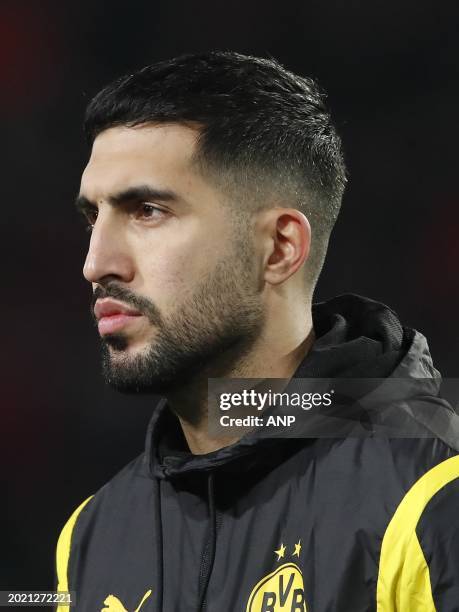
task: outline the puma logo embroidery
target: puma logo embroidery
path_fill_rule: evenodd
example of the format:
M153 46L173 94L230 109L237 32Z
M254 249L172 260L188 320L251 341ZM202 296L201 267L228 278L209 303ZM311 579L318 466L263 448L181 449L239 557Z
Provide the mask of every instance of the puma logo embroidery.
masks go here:
M117 597L111 594L104 600L104 604L109 607L104 607L100 612L128 612L128 611ZM133 612L138 612L145 601L151 594L153 590L149 589L145 594L140 602L138 606Z

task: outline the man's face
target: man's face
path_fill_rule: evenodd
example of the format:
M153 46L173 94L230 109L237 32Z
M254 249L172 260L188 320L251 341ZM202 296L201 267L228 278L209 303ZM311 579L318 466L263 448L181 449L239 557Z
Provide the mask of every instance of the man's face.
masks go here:
M120 390L162 392L178 387L228 352L241 353L247 350L259 334L263 324L263 310L257 282L256 253L249 224L236 223L234 214L217 189L203 178L191 162L198 132L185 126L171 124L142 126L136 128L116 127L102 132L95 140L89 162L83 173L78 204L93 226L84 271L85 278L92 283L94 312L102 342L104 372L108 381Z

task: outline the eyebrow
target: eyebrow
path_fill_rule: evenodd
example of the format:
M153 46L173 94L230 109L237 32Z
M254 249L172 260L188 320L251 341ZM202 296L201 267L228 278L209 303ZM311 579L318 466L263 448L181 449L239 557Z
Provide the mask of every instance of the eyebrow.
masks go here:
M167 202L175 202L180 199L177 193L170 190L163 190L147 185L140 185L131 187L111 195L106 199L112 206L117 207L121 206L126 203L138 200L149 200ZM82 213L92 208L97 208L97 204L80 193L75 200L75 205L77 210Z

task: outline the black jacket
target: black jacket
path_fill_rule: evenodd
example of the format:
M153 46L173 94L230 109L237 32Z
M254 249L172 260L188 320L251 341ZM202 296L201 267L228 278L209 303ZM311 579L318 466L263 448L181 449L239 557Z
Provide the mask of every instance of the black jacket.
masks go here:
M215 612L370 612L451 612L459 610L459 450L457 415L432 393L431 384L422 391L430 411L443 411L441 431L435 437L407 439L387 438L264 439L253 430L235 444L203 456L189 453L177 419L163 401L155 408L146 436L146 449L109 482L80 505L62 530L57 549L58 589L76 591L78 610L84 612L114 611ZM401 325L395 313L382 304L354 295L344 295L312 307L316 341L294 377L408 377L429 380L437 377L424 336Z

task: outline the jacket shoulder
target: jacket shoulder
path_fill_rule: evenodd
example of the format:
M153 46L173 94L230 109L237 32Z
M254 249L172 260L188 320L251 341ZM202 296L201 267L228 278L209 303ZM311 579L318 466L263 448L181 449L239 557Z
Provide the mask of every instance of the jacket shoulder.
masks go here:
M428 567L429 577L433 599L438 610L451 610L455 608L459 599L459 473L455 473L452 478L437 490L427 503L416 527L416 536Z
M116 507L118 501L129 494L129 488L133 487L136 477L147 478L145 468L145 456L143 452L124 467L95 493L87 497L72 513L62 529L58 538L56 549L56 564L57 590L66 591L70 590L69 585L71 583L70 576L71 557L80 533L88 523L93 521L101 506L107 506ZM58 606L60 611L69 610L68 606Z
M62 529L58 539L56 550L56 564L57 586L57 591L69 591L68 567L71 550L73 532L79 516L83 510L94 496L92 494L80 504L72 514ZM68 606L59 606L59 610L69 610Z
M433 612L437 605L437 590L432 581L432 567L437 574L440 566L432 560L439 554L451 569L459 566L439 544L440 540L449 548L449 538L457 539L459 532L459 480L459 455L455 454L439 462L421 476L411 487L402 499L385 532L381 547L377 589L378 609L390 612L409 609L416 603L420 612ZM459 570L453 569L456 574L452 582L456 596L459 589ZM432 527L443 532L444 538L432 539ZM440 518L439 506L443 515ZM441 606L438 609L448 609Z

